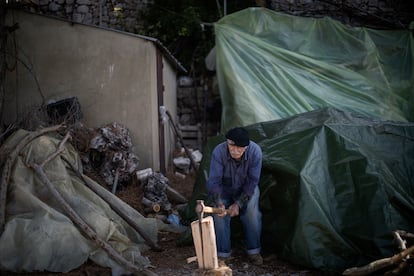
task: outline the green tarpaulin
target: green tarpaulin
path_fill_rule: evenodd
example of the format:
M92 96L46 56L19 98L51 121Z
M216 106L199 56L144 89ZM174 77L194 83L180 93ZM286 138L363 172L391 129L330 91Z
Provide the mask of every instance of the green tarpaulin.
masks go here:
M379 258L391 256L399 250L393 240L392 232L396 230L414 231L414 123L405 123L381 121L362 117L330 108L326 108L278 120L265 122L247 126L251 139L257 142L263 150L263 165L260 183L261 195L261 207L263 214L263 240L262 245L265 251L275 252L279 256L294 263L323 270L340 271L349 267L364 265ZM208 172L211 151L215 145L225 140L224 136L218 136L209 140L204 151L203 160L198 172L197 179L193 194L193 199L206 199L205 176ZM194 216L194 202L188 209L187 217ZM238 239L234 242L234 246L242 244L242 240Z
M414 118L414 47L412 34L409 30L386 31L350 27L328 18L314 19L291 16L260 8L251 8L225 17L215 24L216 40L216 69L223 107L222 126L223 133L233 126L247 126L252 139L263 148L263 167L260 183L263 218L263 248L291 262L322 270L341 271L350 267L364 265L379 258L391 256L399 250L394 243L392 232L396 230L414 231L414 124L410 123ZM193 194L193 199L206 199L205 182L208 172L211 150L225 138L220 135L210 139L203 150L203 157ZM194 217L193 205L188 207L186 217ZM241 229L236 228L234 237L240 237Z
M387 120L404 121L414 121L414 42L411 30L376 30L365 28L352 28L329 18L306 18L277 13L263 8L250 8L224 17L215 24L216 44L216 68L223 108L222 129L226 130L233 126L250 124L283 118L329 106Z

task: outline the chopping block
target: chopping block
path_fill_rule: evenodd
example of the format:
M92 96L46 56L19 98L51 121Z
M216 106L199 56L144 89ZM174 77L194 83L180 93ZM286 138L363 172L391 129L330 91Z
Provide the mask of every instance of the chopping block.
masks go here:
M191 224L192 233L196 254L196 258L198 262L199 275L232 276L232 270L227 266L223 263L219 263L217 255L216 238L215 234L213 217L208 215L207 217L194 221ZM200 234L200 227L202 232ZM201 227L200 225L200 221L201 219Z

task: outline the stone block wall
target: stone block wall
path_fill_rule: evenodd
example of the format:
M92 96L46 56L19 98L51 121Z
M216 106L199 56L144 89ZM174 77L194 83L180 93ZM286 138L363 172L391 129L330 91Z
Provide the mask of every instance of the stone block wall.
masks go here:
M329 16L342 22L354 26L364 26L376 28L404 28L408 27L409 23L414 20L414 1L398 0L266 0L262 5L273 10L299 16L316 17ZM74 22L94 25L112 28L128 32L137 33L142 27L141 18L141 12L151 4L153 4L153 0L22 0L29 4L32 11L64 18ZM7 0L10 2L22 3L18 0Z
M401 29L408 28L411 21L414 21L414 5L413 1L399 0L269 0L267 4L270 9L294 15L308 17L321 17L328 16L351 26L362 26L379 29Z
M110 0L38 0L36 5L31 5L30 9L35 12L60 17L74 22L110 28L133 33L137 33L141 27L140 14L152 1L150 0L118 0L114 1Z

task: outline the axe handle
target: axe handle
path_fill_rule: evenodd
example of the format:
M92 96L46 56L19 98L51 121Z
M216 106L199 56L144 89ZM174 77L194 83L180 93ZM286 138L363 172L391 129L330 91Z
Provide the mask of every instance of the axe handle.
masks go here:
M223 209L218 208L214 207L206 206L204 208L204 213L222 214L223 213ZM225 209L224 212L227 213L228 211L228 209Z

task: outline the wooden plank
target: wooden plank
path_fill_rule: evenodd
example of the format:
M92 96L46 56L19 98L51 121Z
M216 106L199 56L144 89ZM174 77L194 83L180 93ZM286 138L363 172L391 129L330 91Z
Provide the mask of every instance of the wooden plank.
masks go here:
M209 270L218 268L218 262L215 231L214 230L214 224L212 216L207 216L201 220L201 225L203 237L201 241L199 219L191 223L192 234L197 258L199 268Z

